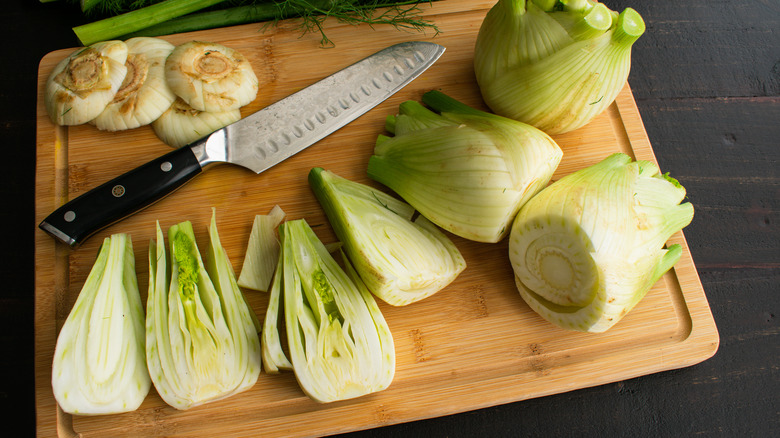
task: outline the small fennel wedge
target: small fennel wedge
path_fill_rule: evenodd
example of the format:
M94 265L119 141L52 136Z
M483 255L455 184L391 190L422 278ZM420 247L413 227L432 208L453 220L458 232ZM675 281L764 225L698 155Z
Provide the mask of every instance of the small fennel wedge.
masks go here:
M144 356L144 313L136 277L134 254L130 236L125 234L115 234L104 240L97 258L79 295L58 336L52 367L52 387L55 398L63 411L71 414L86 415L113 414L132 411L138 408L148 393L151 383Z
M128 72L125 64L128 54L127 45L122 41L103 41L75 51L56 65L47 80L44 97L45 106L52 121L57 125L78 125L86 123L97 117L114 98Z
M645 31L644 21L634 9L628 8L619 14L600 3L590 0L499 0L486 16L479 31L475 47L474 65L478 86L487 105L497 114L530 124L552 135L571 131L585 125L610 105L625 85L630 70L632 45Z
M415 210L407 204L372 187L348 180L321 168L313 168L309 174L309 182L353 265L370 291L387 303L396 306L406 305L430 296L447 286L466 268L465 260L450 239L421 214L412 220Z
M561 149L549 135L529 125L472 108L437 91L431 91L423 95L423 102L441 114L437 114L414 101L401 103L399 115L388 117L386 128L394 137L379 136L368 166L368 176L393 190L430 221L453 234L475 241L494 243L504 238L509 231L512 219L523 204L548 184L563 155Z
M275 361L275 370L287 368L286 361L291 366L302 389L311 399L321 403L350 399L386 389L392 381L395 373L395 350L391 332L375 300L342 251L343 269L333 258L305 220L286 221L280 226L281 244L280 264L275 277L263 337L270 344L263 347ZM289 363L281 348L282 336L266 334L277 330L279 304L283 305L285 339L289 348Z
M279 256L279 245L277 228L284 219L286 215L279 205L275 205L267 215L255 215L244 260L238 280L238 285L250 289L266 292L271 283Z
M191 223L183 222L171 227L168 232L171 256L168 264L162 229L157 223L156 240L150 242L149 253L150 271L146 326L146 357L151 379L163 400L176 409L183 410L227 397L249 389L255 384L261 370L261 358L258 334L259 322L253 311L247 304L236 282L232 267L220 243L214 213L209 228L209 243L207 263L205 265L199 253Z
M589 332L604 332L618 322L645 296L647 292L680 258L683 250L679 244L663 247L669 238L692 221L694 207L689 203L681 203L685 196L685 189L673 178L661 174L654 163L643 161L632 162L626 154L616 153L596 164L561 178L533 198L520 210L513 224L509 239L509 255L519 293L532 309L552 323L566 329Z
M165 61L175 46L163 39L139 37L124 41L128 48L128 53L126 63L127 73L121 85L113 99L99 115L93 120L97 129L112 131L125 130L147 125L161 116L171 105L176 97L166 83L164 69Z

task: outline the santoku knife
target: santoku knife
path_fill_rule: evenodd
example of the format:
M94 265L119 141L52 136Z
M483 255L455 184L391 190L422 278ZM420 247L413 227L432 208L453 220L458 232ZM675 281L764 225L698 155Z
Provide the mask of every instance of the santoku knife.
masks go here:
M313 144L360 116L398 91L422 73L442 55L445 47L432 43L415 41L390 46L316 83L187 146L177 149L97 187L68 202L53 212L40 223L39 227L64 243L76 247L94 233L150 205L183 185L212 164L221 163L233 163L260 173Z

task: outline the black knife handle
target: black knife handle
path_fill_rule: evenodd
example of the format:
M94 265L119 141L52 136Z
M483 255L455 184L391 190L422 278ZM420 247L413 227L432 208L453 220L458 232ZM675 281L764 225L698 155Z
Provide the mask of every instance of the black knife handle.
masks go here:
M68 202L53 212L39 224L40 228L59 240L75 248L94 233L144 208L161 199L183 185L201 172L202 168L191 147L182 147L149 162L93 189Z

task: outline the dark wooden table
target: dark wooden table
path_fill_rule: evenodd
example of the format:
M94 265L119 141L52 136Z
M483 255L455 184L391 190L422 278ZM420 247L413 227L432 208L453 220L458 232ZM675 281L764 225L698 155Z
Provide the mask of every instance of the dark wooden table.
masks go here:
M647 22L647 33L635 44L630 83L660 166L682 182L697 213L685 233L720 333L721 345L714 357L695 366L602 386L444 417L356 433L351 436L630 436L653 437L680 436L780 436L780 172L780 3L776 0L715 0L704 2L605 0L612 9L636 8ZM35 434L33 363L33 234L38 232L34 221L35 113L36 76L39 60L50 51L79 45L70 28L85 21L71 1L41 4L34 0L4 2L0 20L3 42L0 69L0 136L4 161L0 191L2 224L5 228L0 274L0 409L6 432L23 431L22 437Z

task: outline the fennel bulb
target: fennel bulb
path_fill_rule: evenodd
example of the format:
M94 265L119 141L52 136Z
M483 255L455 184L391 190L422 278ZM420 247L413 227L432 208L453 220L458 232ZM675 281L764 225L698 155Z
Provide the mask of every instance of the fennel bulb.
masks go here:
M466 267L465 260L450 239L421 214L412 220L415 211L411 206L372 187L348 180L321 168L313 168L309 174L309 182L318 200L323 207L334 230L356 270L370 291L389 304L399 306L410 304L432 295L450 284Z
M151 123L152 128L157 137L166 144L172 147L177 148L184 146L204 137L213 132L239 120L241 116L240 110L236 109L217 112L207 112L194 109L180 98L176 98L173 103L161 116Z
M151 383L144 355L144 314L135 271L135 262L131 238L125 234L115 234L104 240L96 260L77 299L58 336L52 367L52 387L55 398L63 411L71 414L86 415L109 414L128 412L137 409L148 393Z
M52 122L58 125L77 125L89 122L99 115L114 98L128 72L125 64L128 54L127 45L121 41L105 41L77 50L57 64L47 79L44 97L45 106Z
M669 237L689 224L693 216L693 206L689 203L680 204L685 196L685 189L673 178L661 174L654 163L643 161L632 162L626 154L616 153L596 164L561 178L530 200L519 212L513 224L509 239L509 254L519 293L532 309L552 323L567 329L590 332L602 332L613 326L639 302L662 275L679 260L683 248L678 244L663 248Z
M592 0L499 0L486 16L480 29L475 47L474 66L478 84L485 103L497 114L530 124L550 134L564 133L584 126L611 104L624 86L630 70L632 44L645 32L645 25L641 17L634 9L628 8L619 14Z
M128 51L126 62L127 73L121 85L113 99L99 115L93 120L97 129L113 131L124 130L147 125L161 116L171 105L176 97L168 86L165 77L164 70L165 60L174 49L174 45L162 39L154 38L137 37L125 41Z
M344 269L336 262L304 219L284 222L280 227L281 243L281 258L271 291L272 300L266 318L271 318L264 327L263 341L273 344L264 347L276 361L275 367L284 369L291 366L302 389L311 399L323 403L349 399L386 389L393 380L395 369L395 354L392 334L375 300L343 254ZM282 350L278 333L266 337L266 333L277 331L279 302L273 303L273 299L283 300L286 341L291 355L288 362Z
M250 63L241 53L233 49L217 43L197 41L191 41L175 47L165 63L165 78L174 93L195 110L209 112L222 112L237 109L252 102L257 94L259 83Z
M151 379L163 400L174 408L183 410L245 391L254 385L261 369L260 345L257 333L259 322L247 304L236 282L232 266L220 243L214 213L209 228L208 262L204 263L199 252L191 223L183 222L171 227L168 232L171 255L168 263L162 229L157 222L156 240L151 240L149 250L149 287L146 324L146 356Z
M429 220L445 230L470 240L493 243L501 240L509 231L512 219L523 204L548 184L562 157L562 151L550 136L538 129L526 124L471 108L437 91L432 91L423 95L423 102L442 114L437 114L412 100L400 105L400 115L388 117L387 129L396 135L391 137L380 136L368 165L368 176L389 187Z

